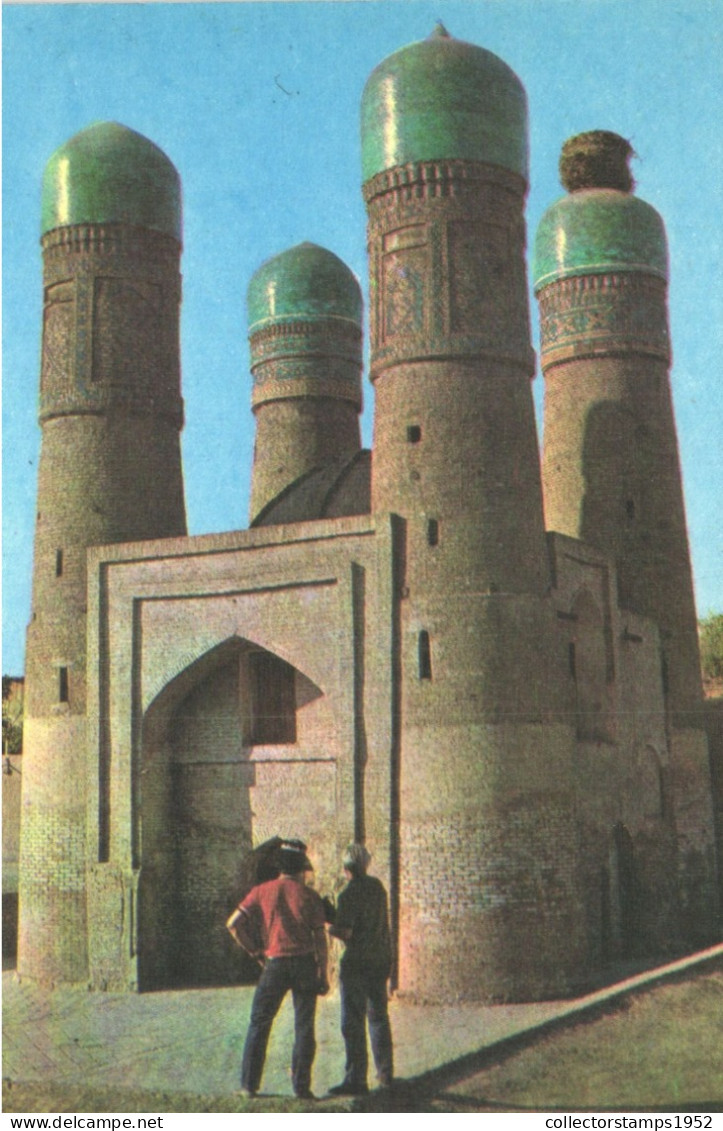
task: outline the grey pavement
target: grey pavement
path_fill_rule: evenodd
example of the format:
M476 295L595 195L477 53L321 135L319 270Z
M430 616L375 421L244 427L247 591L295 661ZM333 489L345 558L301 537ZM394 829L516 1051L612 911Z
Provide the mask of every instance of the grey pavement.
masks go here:
M18 1082L40 1081L222 1096L238 1089L238 1071L254 987L197 989L138 994L91 993L75 988L44 989L18 980L11 970L3 974L3 1078ZM453 1068L455 1063L520 1037L572 1019L619 996L723 958L723 944L675 962L646 971L576 999L532 1004L489 1006L472 1005L422 1006L393 999L390 1010L394 1038L397 1076L410 1080ZM313 1088L320 1096L343 1076L343 1048L339 1031L339 993L333 993L319 1002ZM293 1031L293 1013L290 998L285 1001L272 1031L262 1089L265 1094L291 1094L289 1066Z

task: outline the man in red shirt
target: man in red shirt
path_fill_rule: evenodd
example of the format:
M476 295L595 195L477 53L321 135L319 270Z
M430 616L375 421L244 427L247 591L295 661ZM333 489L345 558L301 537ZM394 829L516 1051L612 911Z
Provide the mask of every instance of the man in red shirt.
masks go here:
M312 1100L311 1071L316 1048L315 1037L316 997L328 991L324 906L319 895L304 883L304 872L311 869L302 845L283 841L278 854L280 877L254 887L228 920L227 927L237 943L254 957L265 959L261 976L255 991L241 1068L241 1092L253 1097L259 1090L271 1027L287 991L292 992L295 1015L295 1039L292 1057L292 1081L296 1097Z

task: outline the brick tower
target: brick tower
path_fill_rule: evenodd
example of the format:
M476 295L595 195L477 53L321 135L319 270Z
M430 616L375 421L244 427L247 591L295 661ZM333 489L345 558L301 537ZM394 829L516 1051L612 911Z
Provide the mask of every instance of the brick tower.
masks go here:
M247 292L253 387L252 402L257 424L251 494L250 522L260 519L264 508L286 488L316 468L349 458L360 449L359 413L361 409L361 291L355 276L336 255L307 241L265 262L252 278Z
M710 786L701 705L702 696L696 614L669 371L671 359L667 311L667 246L663 221L652 207L635 196L628 162L633 150L624 138L606 131L590 131L566 141L560 161L561 180L568 194L550 207L541 220L535 242L534 285L540 307L545 398L543 478L547 527L579 539L608 553L616 563L620 607L650 617L659 628L672 777L667 788L679 839L685 919L699 942L710 939L714 917L712 845L705 828Z
M400 50L377 67L366 84L362 106L363 191L369 215L371 372L376 391L372 497L374 512L393 511L403 519L406 557L399 578L401 659L396 780L399 829L397 890L400 936L400 989L421 999L527 1000L563 990L581 961L582 936L571 798L573 734L563 717L566 676L547 599L550 580L544 530L539 462L530 380L534 372L526 295L524 209L527 169L526 95L507 64L481 48L453 39L441 26L429 39ZM547 932L539 931L539 906L545 906Z
M48 982L81 982L87 975L86 864L107 858L111 830L104 814L95 814L88 827L100 827L100 836L86 842L85 758L86 666L86 550L90 545L181 535L186 531L180 451L182 416L178 332L180 294L181 208L179 175L164 154L148 140L117 123L99 123L77 134L49 159L43 185L44 315L39 419L42 427L31 617L27 635L26 718L20 872L19 974Z

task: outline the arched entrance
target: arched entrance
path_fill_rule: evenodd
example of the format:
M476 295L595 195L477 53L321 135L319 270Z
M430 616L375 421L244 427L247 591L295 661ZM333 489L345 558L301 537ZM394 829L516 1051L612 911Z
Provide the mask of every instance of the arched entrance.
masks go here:
M221 644L184 670L155 700L144 718L139 799L140 852L141 858L138 937L139 983L141 990L194 985L218 985L254 980L258 967L235 947L224 926L229 913L253 882L253 845L265 837L255 818L253 797L259 768L254 756L260 747L279 762L293 751L299 737L298 713L305 705L323 699L321 690L283 659L238 637ZM280 829L286 836L295 832L294 826Z

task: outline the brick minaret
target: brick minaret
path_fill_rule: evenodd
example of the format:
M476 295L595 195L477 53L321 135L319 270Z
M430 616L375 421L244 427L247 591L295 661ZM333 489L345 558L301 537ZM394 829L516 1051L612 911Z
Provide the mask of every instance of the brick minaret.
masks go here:
M605 131L593 131L567 141L560 166L568 195L551 207L542 219L536 241L535 286L541 310L542 360L546 386L543 474L547 527L579 538L612 554L617 562L620 605L652 617L661 628L669 706L675 719L687 726L702 697L695 607L669 371L671 357L667 313L667 247L663 223L655 209L635 196L627 161L633 150L623 138Z
M363 192L369 213L371 372L376 394L372 494L374 512L393 511L404 520L405 546L398 587L401 662L396 786L400 833L397 886L401 989L423 999L528 999L561 989L580 958L574 869L575 831L568 817L572 737L567 727L545 731L566 685L546 597L550 582L544 532L540 472L530 381L534 372L526 293L524 208L527 170L526 97L520 82L504 62L481 48L453 39L441 28L427 40L396 52L372 73L362 103ZM533 904L539 899L550 915L545 939ZM537 860L536 897L531 900L529 868Z
M186 531L179 435L182 424L178 331L180 292L181 209L179 176L164 154L148 140L116 123L98 123L75 136L52 156L46 168L43 189L44 314L40 398L41 445L31 619L27 635L25 741L20 871L19 974L50 982L78 982L86 979L86 865L107 859L112 836L104 813L92 815L101 836L86 838L85 758L86 664L86 547L96 544L181 535Z
M709 806L710 784L701 705L702 696L696 614L669 372L671 359L667 310L668 260L664 225L656 210L635 196L628 161L633 152L627 140L607 131L589 131L565 142L560 163L561 179L569 194L551 206L540 221L535 247L535 287L540 307L545 399L543 479L547 527L581 539L611 555L616 565L620 607L650 617L660 633L662 685L666 700L671 773L669 796L681 849L683 916L698 943L710 939L715 908Z
M360 448L359 413L361 409L361 292L355 276L336 255L307 241L265 262L253 277L247 289L253 389L252 400L256 423L250 516L252 524L281 491L315 468L352 457Z

